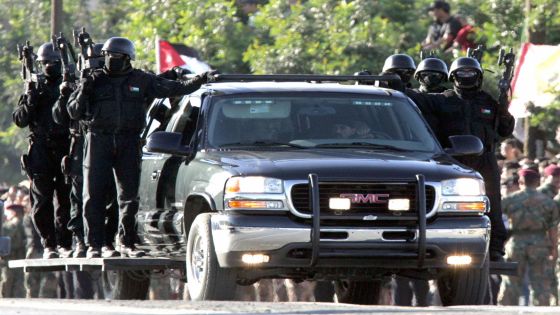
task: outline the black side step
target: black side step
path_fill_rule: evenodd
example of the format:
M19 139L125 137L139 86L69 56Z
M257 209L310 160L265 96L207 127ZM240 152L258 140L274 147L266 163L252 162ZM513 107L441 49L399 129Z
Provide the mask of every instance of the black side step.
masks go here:
M491 260L490 265L490 274L497 274L513 276L517 276L518 274L517 270L518 268L518 263L516 262L492 262Z

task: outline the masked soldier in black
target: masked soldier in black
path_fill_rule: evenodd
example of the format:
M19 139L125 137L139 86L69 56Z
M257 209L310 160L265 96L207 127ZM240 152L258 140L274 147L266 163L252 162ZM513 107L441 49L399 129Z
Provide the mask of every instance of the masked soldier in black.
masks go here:
M105 64L103 70L97 70L83 80L78 88L70 97L68 107L70 118L82 121L86 129L84 147L84 191L83 195L86 232L86 241L89 247L86 257L99 257L104 240L103 222L105 207L106 183L112 179L114 174L118 189L118 198L120 210L119 234L121 256L138 257L146 254L136 248L134 244L138 241L135 216L138 210L138 193L140 173L141 153L140 134L145 125L146 107L144 102L146 98L155 97L160 98L177 96L194 92L204 83L208 81L209 73L202 74L189 81L183 82L169 80L132 68L131 61L135 59L135 48L130 40L120 37L113 37L106 41L102 50L105 57Z
M429 57L422 60L419 64L413 77L419 82L420 86L416 91L422 93L442 93L447 89L442 85L447 81L448 73L448 69L446 63L442 60L438 58Z
M83 215L83 204L82 200L83 186L82 166L83 164L83 126L81 126L79 121L70 119L67 109L67 105L70 94L75 90L75 86L68 82L63 82L60 86L60 95L59 99L53 108L53 118L55 122L69 129L71 137L71 141L69 153L63 160L62 166L64 174L70 179L72 186L70 195L71 209L70 220L68 224L68 229L74 233L76 248L75 246L73 257L78 258L86 256L86 247L84 238ZM107 183L108 187L107 203L106 204L105 243L103 249L104 257L112 257L118 255L115 250L113 244L118 228L118 205L116 199L116 189L114 181L112 180ZM102 67L104 58L101 54L102 43L93 45L93 53L101 59L98 63ZM85 71L93 71L96 69L88 69Z
M416 69L415 61L409 55L405 54L395 54L390 56L385 60L381 75L392 74L398 75L401 79L401 83L394 81L389 82L387 87L396 90L403 92L411 88L410 81L414 74Z
M31 198L33 209L33 223L41 237L41 242L45 249L43 254L43 258L69 257L72 252L72 233L66 228L69 220L69 196L70 186L66 184L60 167L63 156L67 154L69 147L69 133L67 128L62 128L54 122L51 112L53 107L59 96L59 86L62 80L60 54L54 50L52 43L45 43L39 47L37 60L41 63L46 79L36 87L27 87L26 94L21 97L19 104L13 115L13 119L16 125L21 128L29 126L30 132L30 145L28 155L23 158L24 166L31 181ZM55 208L53 201L55 194L57 203Z
M484 151L481 156L457 157L457 160L479 172L484 178L486 189L486 193L490 201L491 209L489 216L491 223L490 259L497 262L503 258L506 232L502 219L500 188L500 174L495 153L495 148L501 137L507 137L511 135L514 128L514 118L508 111L507 107L502 106L487 93L481 90L483 75L483 70L476 59L468 57L461 57L454 61L450 68L449 79L453 84L454 88L441 94L432 94L430 106L420 109L427 114L438 119L438 127L435 131L438 138L443 147L450 147L449 136L454 135L473 135L478 137L484 145Z

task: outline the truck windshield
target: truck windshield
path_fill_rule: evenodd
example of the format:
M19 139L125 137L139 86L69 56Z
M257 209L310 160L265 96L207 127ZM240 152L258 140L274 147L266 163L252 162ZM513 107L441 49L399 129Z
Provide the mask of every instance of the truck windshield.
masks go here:
M365 94L315 93L301 93L218 96L213 97L208 122L208 142L210 146L218 148L253 147L257 148L279 146L302 148L337 148L360 147L375 150L417 151L432 152L439 150L439 146L418 112L406 101L398 98Z

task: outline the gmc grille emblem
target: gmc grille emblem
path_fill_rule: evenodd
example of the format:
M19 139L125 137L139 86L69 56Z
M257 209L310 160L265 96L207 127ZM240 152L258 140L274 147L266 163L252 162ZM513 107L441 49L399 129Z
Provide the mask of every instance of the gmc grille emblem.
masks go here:
M347 198L351 200L351 203L356 204L387 204L389 199L389 194L354 194L348 193L346 194L340 194L340 198Z

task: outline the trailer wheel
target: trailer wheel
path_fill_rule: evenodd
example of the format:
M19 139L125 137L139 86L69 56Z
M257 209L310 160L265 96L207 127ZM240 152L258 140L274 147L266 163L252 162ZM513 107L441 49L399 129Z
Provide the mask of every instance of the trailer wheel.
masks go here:
M485 296L488 288L489 268L489 262L487 257L482 268L473 268L457 269L448 274L445 275L438 279L437 284L442 303L445 306L460 305L483 305Z
M216 256L211 234L211 213L203 213L198 215L191 226L187 242L186 270L187 280L187 285L191 299L195 301L210 300L230 300L234 299L236 288L236 274L234 270L220 267Z
M374 281L360 281L338 280L334 282L334 287L338 303L360 304L367 305L375 305L379 304L380 296L381 294L382 282L378 280Z
M110 271L104 272L104 277L103 275L105 294L106 298L110 298L114 300L146 300L149 291L150 281L150 271L146 270L141 270L137 271L133 270L124 270L122 271Z
M334 300L335 289L332 281L316 281L315 284L314 293L315 301L318 302L333 302Z

